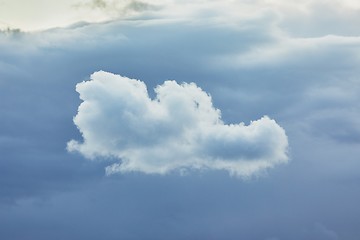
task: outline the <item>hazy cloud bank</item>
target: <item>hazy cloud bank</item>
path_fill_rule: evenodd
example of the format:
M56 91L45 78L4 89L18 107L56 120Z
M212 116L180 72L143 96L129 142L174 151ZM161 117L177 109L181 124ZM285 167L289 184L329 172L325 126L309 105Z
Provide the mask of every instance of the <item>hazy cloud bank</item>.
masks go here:
M302 2L280 0L262 1L239 1L222 9L221 5L230 1L203 1L202 8L195 1L162 8L158 11L142 11L138 15L154 14L154 18L121 19L97 24L81 23L69 27L29 33L19 24L8 25L13 28L20 27L23 31L4 30L0 35L0 96L1 100L0 173L0 225L1 239L118 239L145 239L149 236L158 239L299 239L336 239L359 240L360 230L354 224L360 221L359 201L360 111L359 29L356 24L344 24L357 22L356 6L339 7L351 1L315 1L329 7L313 9L310 1ZM249 122L267 115L276 120L286 131L291 147L291 164L274 168L268 176L257 181L239 181L228 177L227 171L197 171L181 178L177 172L163 176L144 174L120 174L104 178L104 169L110 161L87 161L79 154L70 154L64 151L64 143L75 138L83 148L82 138L72 121L80 102L74 88L78 81L85 80L94 69L101 69L145 81L151 98L155 99L152 89L168 78L195 83L211 95L225 123ZM36 15L47 14L49 18L40 21L47 26L66 26L56 23L57 16L70 17L56 4L72 6L76 1L49 1L40 6L52 5L50 9L37 10ZM83 21L98 21L116 16L117 10L84 8L70 10L85 13ZM31 7L38 9L38 5L20 0L22 6L17 10L1 9L18 17L27 17L20 10L31 14ZM284 8L275 15L260 6L268 3ZM169 142L161 132L157 127L156 139L164 145ZM222 145L208 153L219 157ZM222 156L231 162L236 151L226 151L234 155ZM109 124L96 126L104 131L105 126L121 132ZM39 19L31 17L23 23L30 24ZM166 13L170 16L160 20L155 17ZM160 1L152 2L163 7ZM331 14L333 8L338 14Z
M194 83L185 83L179 84L174 81L167 81L155 88L156 96L154 100L150 98L144 82L101 71L91 75L91 80L77 84L76 89L83 101L74 120L84 139L83 143L73 140L68 143L68 150L81 152L86 158L105 157L117 157L121 162L107 167L107 173L137 171L148 173L164 174L174 170L184 171L194 169L201 170L205 169L226 170L233 175L248 177L262 170L287 162L288 158L286 154L288 143L285 131L273 120L266 116L252 122L246 127L244 123L234 124L225 124L221 119L221 112L213 106L211 97Z

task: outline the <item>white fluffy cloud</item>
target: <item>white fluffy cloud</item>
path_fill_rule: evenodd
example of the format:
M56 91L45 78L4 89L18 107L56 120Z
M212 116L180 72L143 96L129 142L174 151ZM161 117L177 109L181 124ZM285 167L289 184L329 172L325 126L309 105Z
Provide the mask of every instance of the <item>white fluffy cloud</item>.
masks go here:
M138 171L146 173L164 174L174 170L184 171L194 169L202 170L206 169L227 170L230 174L243 177L248 177L260 171L288 161L287 153L288 141L284 130L273 120L266 116L258 120L251 122L247 127L244 123L234 124L225 124L221 119L221 112L213 106L211 97L194 83L187 83L179 84L174 81L167 81L155 88L156 97L152 100L149 96L144 82L101 71L91 75L91 80L77 84L76 89L83 101L79 107L78 112L73 121L83 135L83 143L71 139L67 147L69 151L77 151L90 159L98 157L116 157L120 162L107 167L107 173Z

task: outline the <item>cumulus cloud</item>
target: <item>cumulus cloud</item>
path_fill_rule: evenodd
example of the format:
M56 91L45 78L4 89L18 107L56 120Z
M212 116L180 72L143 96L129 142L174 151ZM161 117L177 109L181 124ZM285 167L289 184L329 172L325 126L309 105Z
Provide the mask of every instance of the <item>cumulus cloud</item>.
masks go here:
M247 125L243 123L235 124L225 124L221 118L221 112L213 106L211 97L194 83L185 83L179 84L174 81L167 81L155 88L156 98L150 99L145 82L100 71L91 75L91 80L77 84L76 89L83 101L80 105L74 122L83 136L83 142L72 140L68 142L67 149L71 151L76 151L91 159L101 157L113 157L119 159L119 163L114 164L106 168L107 173L138 171L146 173L164 174L176 170L181 172L195 169L202 170L206 169L225 170L232 175L243 177L248 177L260 171L288 161L287 152L288 141L284 130L273 120L266 116Z

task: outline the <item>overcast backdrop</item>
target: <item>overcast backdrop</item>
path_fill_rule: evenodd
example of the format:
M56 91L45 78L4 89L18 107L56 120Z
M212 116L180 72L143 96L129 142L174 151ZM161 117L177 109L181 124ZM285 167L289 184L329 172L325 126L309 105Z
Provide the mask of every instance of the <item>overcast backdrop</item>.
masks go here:
M106 0L80 1L1 0L0 5L0 162L0 238L9 240L86 239L252 239L266 240L335 239L360 240L360 67L360 2L353 0L316 0L296 1L282 0L134 1Z

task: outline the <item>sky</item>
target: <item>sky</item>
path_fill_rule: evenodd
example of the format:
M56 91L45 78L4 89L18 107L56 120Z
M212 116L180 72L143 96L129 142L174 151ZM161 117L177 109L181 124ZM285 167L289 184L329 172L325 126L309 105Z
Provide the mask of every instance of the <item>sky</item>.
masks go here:
M360 2L352 0L238 0L152 1L118 0L40 1L0 0L0 238L13 240L72 239L197 239L312 240L359 239L360 163L360 57Z

